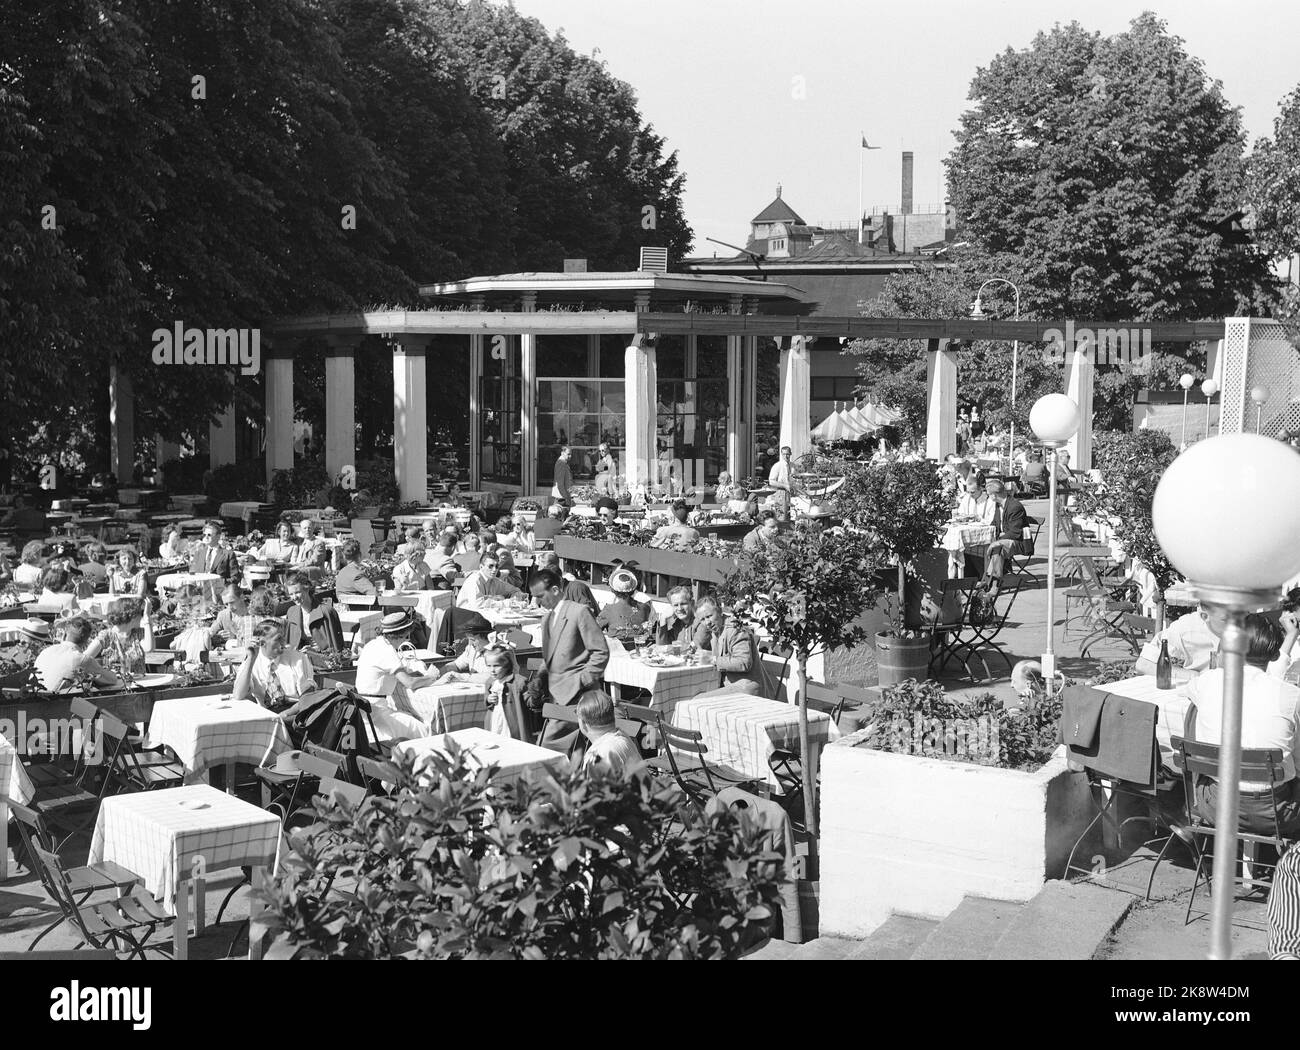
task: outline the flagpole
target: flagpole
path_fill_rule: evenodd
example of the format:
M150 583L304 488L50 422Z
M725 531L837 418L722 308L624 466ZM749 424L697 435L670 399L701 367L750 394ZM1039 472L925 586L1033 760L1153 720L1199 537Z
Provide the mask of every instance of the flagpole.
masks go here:
M865 147L864 149L865 135L860 132L859 155L859 207L857 216L858 236L858 244L864 243L863 226L864 199L863 194L863 174Z

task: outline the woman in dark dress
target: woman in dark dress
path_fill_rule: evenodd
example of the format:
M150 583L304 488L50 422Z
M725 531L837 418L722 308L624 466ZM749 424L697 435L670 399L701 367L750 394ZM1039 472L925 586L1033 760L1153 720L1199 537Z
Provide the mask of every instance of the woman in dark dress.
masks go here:
M597 624L604 632L615 634L630 631L654 631L656 624L656 616L652 606L646 602L639 602L634 597L639 585L638 577L631 570L621 567L614 570L610 578L610 586L615 596L613 601L603 609L597 618Z
M287 580L287 590L292 603L286 613L286 646L290 649L299 649L309 645L320 651L340 651L345 648L343 632L339 618L332 606L316 605L309 577L304 573L295 573Z

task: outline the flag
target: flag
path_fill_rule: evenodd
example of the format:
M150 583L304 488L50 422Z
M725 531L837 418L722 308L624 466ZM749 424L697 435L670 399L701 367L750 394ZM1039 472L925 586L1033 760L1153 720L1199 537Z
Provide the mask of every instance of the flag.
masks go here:
M861 148L868 150L877 150L881 147L872 146L869 144L864 133L861 138Z

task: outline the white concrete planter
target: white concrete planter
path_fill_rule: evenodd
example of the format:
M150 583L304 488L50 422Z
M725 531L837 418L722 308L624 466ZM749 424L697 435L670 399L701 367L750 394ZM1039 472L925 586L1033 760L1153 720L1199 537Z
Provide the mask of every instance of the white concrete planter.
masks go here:
M1038 772L1029 773L946 760L885 752L853 745L868 738L870 730L862 730L824 748L821 761L820 935L865 938L893 912L935 918L946 917L966 895L1028 902L1049 878L1061 877L1071 847L1092 817L1085 777L1068 771L1063 747Z

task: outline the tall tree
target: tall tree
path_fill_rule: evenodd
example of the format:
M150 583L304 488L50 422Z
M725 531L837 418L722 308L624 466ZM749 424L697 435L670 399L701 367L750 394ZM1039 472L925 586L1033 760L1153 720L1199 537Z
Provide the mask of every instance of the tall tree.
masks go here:
M1263 250L1274 260L1292 259L1300 253L1300 85L1282 101L1279 113L1274 122L1274 136L1257 141L1249 163L1249 181L1250 199L1253 208L1255 238ZM1300 315L1300 292L1293 283L1287 291L1278 311L1292 317Z

